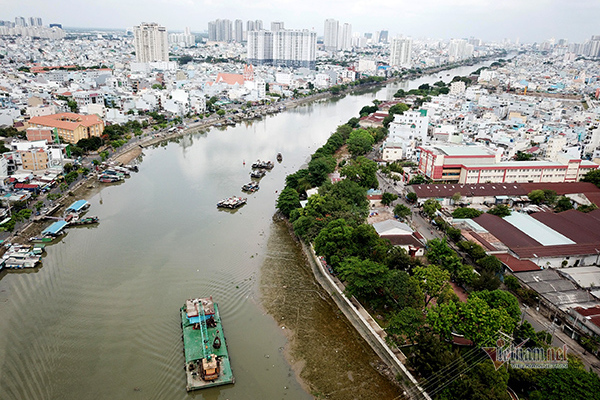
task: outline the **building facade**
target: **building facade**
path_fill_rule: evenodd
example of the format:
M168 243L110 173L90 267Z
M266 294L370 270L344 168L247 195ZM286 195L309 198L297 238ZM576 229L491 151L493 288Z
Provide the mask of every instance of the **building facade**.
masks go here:
M307 30L288 30L282 29L274 32L261 30L261 31L248 31L247 56L247 60L249 64L256 65L273 65L278 66L315 69L316 63L316 32L312 32Z
M49 160L48 153L44 149L40 148L35 148L23 151L19 151L21 157L22 167L24 170L33 171L45 170L45 169L49 168Z
M104 122L96 115L83 115L72 113L61 113L48 116L35 117L30 119L29 123L31 127L38 128L48 127L51 128L56 128L58 136L65 142L76 144L79 140L89 138L93 136L101 136L104 130Z
M233 39L233 29L232 22L227 19L216 19L218 20L208 22L208 29L209 41L218 42L231 42Z
M271 31L257 30L250 31L250 29L247 34L247 63L254 65L271 65L273 62L273 34Z
M167 32L166 28L155 23L143 23L140 25L134 27L134 42L137 62L144 63L158 61L168 61L168 47Z
M307 30L280 30L273 33L273 65L289 67L315 69L316 65L316 32L311 32Z
M418 148L420 150L419 171L434 181L464 184L495 183L546 183L577 182L587 173L592 170L598 169L599 165L592 162L579 159L572 159L565 163L547 160L541 161L500 161L500 153L495 153L490 149L477 146L451 146L422 146Z
M324 46L326 51L336 51L338 48L339 26L339 21L332 19L326 19L324 25Z
M406 38L394 38L391 43L390 54L390 66L398 67L411 68L412 39Z

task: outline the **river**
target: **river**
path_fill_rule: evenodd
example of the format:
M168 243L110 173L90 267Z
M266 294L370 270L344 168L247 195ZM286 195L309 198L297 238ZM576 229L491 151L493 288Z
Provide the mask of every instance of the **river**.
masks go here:
M57 244L48 247L40 269L0 273L0 399L308 399L313 397L386 399L395 397L399 392L376 372L377 359L307 273L302 254L283 226L272 221L277 195L284 185L285 176L298 170L335 129L375 99L390 98L399 87L408 88L472 72L483 64L446 71L432 76L304 105L248 124L193 133L144 152L140 170L122 184L107 187L89 199L91 208L88 214L100 216L98 227L71 229ZM219 304L237 383L190 394L186 393L179 310L187 298L212 295ZM250 164L257 159L274 159L279 151L284 159L260 181L260 190L248 196L248 204L235 212L217 211L215 204L219 199L240 194L240 187L249 181ZM316 337L323 350L309 341Z

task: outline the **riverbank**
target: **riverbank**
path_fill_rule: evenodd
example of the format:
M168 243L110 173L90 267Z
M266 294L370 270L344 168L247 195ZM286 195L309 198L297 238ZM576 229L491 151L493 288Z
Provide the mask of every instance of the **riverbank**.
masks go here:
M357 399L374 400L398 398L403 391L395 380L395 372L386 366L359 333L325 290L317 282L309 261L300 244L289 231L289 223L274 218L267 246L267 256L263 263L260 282L261 304L268 314L273 317L287 339L283 352L302 387L315 398L336 400Z

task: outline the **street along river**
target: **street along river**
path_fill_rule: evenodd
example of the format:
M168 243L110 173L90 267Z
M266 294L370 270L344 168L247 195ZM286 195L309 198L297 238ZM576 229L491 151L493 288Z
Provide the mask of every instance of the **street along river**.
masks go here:
M191 133L152 149L145 149L139 172L120 185L108 186L90 198L90 215L98 215L101 223L97 227L72 229L58 243L48 247L43 266L34 270L0 272L0 399L12 399L286 399L331 398L392 399L399 391L377 372L377 358L314 281L301 252L282 223L272 223L277 195L284 185L285 176L298 170L337 127L375 99L390 98L398 88L409 88L470 73L485 64L445 71L432 76L304 105L258 121L229 128ZM186 390L179 310L187 298L211 295L220 306L236 384L187 394ZM250 164L257 159L274 159L280 151L284 159L260 181L260 190L248 196L248 204L235 212L217 211L216 202L223 198L241 194L240 187L250 181Z

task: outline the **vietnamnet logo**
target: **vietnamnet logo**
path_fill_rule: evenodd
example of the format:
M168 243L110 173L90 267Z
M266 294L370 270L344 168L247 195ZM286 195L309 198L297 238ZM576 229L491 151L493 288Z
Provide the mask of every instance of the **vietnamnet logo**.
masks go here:
M507 344L503 339L498 339L496 347L483 347L482 349L489 355L497 371L502 365L506 364L516 369L553 369L568 368L567 349L566 344L562 347L552 347L544 348L540 347L528 348L523 347L527 340L516 346L511 343Z

